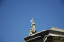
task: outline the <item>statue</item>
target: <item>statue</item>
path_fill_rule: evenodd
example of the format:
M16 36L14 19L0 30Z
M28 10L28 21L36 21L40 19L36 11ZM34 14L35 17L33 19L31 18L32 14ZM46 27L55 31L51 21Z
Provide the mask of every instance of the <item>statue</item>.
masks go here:
M29 35L35 34L36 33L35 22L32 21L34 21L33 18L32 18L30 22L32 22L31 26L33 27L30 29L30 31Z

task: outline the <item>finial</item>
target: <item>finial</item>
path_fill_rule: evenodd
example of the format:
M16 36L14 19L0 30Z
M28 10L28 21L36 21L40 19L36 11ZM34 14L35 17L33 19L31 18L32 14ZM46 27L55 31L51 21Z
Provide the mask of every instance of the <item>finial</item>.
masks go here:
M31 26L33 27L30 29L30 34L29 35L35 34L36 33L35 22L32 21L34 21L33 18L32 18L30 22L32 22Z
M34 19L33 21L33 17L30 22L32 22L33 24Z

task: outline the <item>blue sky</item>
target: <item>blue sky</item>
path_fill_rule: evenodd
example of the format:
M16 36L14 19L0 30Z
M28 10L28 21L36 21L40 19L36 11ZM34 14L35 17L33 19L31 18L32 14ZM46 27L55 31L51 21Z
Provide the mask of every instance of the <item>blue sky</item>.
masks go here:
M33 17L34 19L34 21L36 25L35 24L37 32L39 32L43 30L47 30L51 28L51 27L55 27L59 28L64 29L64 0L0 0L0 42L24 42L24 37L28 36L28 35L30 31L31 26L30 23L31 25L30 21Z

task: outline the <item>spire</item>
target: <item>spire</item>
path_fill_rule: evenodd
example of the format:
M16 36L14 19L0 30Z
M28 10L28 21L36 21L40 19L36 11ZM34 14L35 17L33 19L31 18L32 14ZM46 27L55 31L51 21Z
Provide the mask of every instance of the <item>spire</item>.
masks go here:
M32 22L31 26L33 27L30 29L30 31L29 35L35 34L36 33L35 22L32 21L34 21L33 18L32 18L30 22Z

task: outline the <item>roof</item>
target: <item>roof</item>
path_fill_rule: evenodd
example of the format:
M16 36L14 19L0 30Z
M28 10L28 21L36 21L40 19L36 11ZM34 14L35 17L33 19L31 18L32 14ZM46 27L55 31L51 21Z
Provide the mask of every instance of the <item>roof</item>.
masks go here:
M49 36L57 36L64 37L64 30L62 29L50 27L52 28L49 30L42 31L33 35L25 37L24 40L24 42L29 42L34 41L32 42L36 41L35 42L39 40L40 41L45 41L42 39L44 39Z

